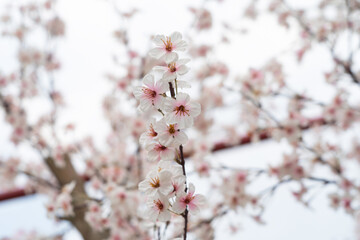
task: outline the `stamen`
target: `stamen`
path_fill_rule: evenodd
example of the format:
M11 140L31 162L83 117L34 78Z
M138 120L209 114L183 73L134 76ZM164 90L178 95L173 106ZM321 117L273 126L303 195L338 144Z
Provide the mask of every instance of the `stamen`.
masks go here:
M159 188L160 186L160 182L159 177L154 177L156 178L151 178L151 181L149 183L151 187L155 188Z
M155 98L157 94L156 91L154 91L148 88L143 87L142 89L143 93L147 96L145 97L151 98Z
M176 64L177 63L173 62L168 64L168 68L170 72L175 72L176 70Z
M176 132L175 128L175 124L170 124L168 128L168 132L171 134L175 134Z
M185 200L184 198L184 203L188 204L196 197L192 196L188 196L190 195L186 196Z
M150 124L148 135L148 136L155 137L159 134L156 132L155 131L152 124Z
M158 151L163 151L167 149L167 147L160 144L158 144L155 146L155 150Z
M185 116L185 114L189 116L190 116L188 108L187 110L184 105L181 105L179 106L174 109L176 112L175 114L177 115L179 114L181 116Z
M158 199L159 200L154 200L154 202L156 206L160 211L163 210L164 206L162 202Z
M172 44L171 39L170 37L166 37L166 43L164 40L160 40L164 43L166 51L171 52L172 50Z

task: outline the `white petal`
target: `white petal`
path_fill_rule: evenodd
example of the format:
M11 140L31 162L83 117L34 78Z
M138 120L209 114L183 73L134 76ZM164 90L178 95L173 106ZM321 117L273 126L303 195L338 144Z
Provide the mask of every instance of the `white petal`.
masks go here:
M154 130L159 133L160 132L166 131L167 129L167 125L164 119L161 119L161 120L157 122L154 126Z
M167 149L166 151L162 152L161 152L160 156L161 154L161 159L166 160L174 160L175 156L175 153L173 149Z
M163 66L154 66L152 69L153 71L162 73L166 71L167 71L168 68Z
M182 75L186 74L189 70L189 68L185 65L180 65L182 66L178 67L176 72L180 75Z
M151 49L149 52L149 55L154 58L159 59L166 53L166 50L162 48L153 48L155 49Z
M164 110L167 112L172 112L174 108L174 105L176 100L172 98L168 97L165 99L164 106Z
M143 94L142 88L144 87L140 86L137 86L136 88L135 86L133 93L136 99L140 99Z
M174 72L170 72L168 71L164 73L163 78L164 81L170 82L176 78L176 73Z
M187 43L185 41L181 41L177 43L176 44L174 48L174 50L179 51L185 51L187 48Z
M180 65L184 65L188 63L189 61L190 63L190 59L188 58L184 58L186 59L181 59L177 61L177 63L180 67Z
M190 115L194 117L198 116L201 112L201 105L199 103L195 102L191 102L190 105Z
M169 135L169 134L165 132L166 133L161 133L159 136L159 141L162 145L166 146L170 146L172 144L173 140L172 136ZM168 160L170 160L169 158Z
M181 92L180 94L179 92L176 98L177 102L181 102L185 101L183 102L188 103L190 100L190 96L188 94L184 93Z
M174 32L170 35L171 41L172 43L176 43L183 38L182 37L182 36L180 32Z
M146 179L144 180L138 184L138 187L140 192L146 192L150 185L149 184L148 180Z
M145 75L143 79L143 83L147 86L151 88L154 86L154 80L155 82L154 77L152 74L148 74L146 75Z
M193 194L195 191L195 185L194 187L193 183L189 183L189 189L188 193Z
M196 206L190 207L189 208L189 213L193 215L197 215L200 211L200 208L199 207L195 205Z
M179 202L175 202L172 207L173 211L180 214L184 212L186 207L186 206L184 207L183 208Z
M193 201L195 202L193 203L201 207L202 206L205 204L206 200L205 196L201 194L196 194L194 197Z
M156 35L154 38L153 42L158 46L161 46L165 44L163 43L167 40L166 39L164 35Z
M166 93L164 92L168 91L169 85L168 87L168 83L162 81L158 81L156 84L156 88L157 86L159 90L159 93Z
M171 112L167 114L166 114L164 118L165 118L166 122L170 124L176 123L180 124L176 121L178 121L177 116L176 118L175 112ZM179 126L180 128L180 125Z
M160 109L163 107L163 102L164 98L161 96L159 95L155 98L154 103L155 108Z
M140 109L144 112L146 112L152 109L153 105L152 107L152 102L150 100L146 99L142 99L140 102Z
M159 155L157 151L156 150L152 150L148 152L148 160L151 161L157 161L159 159Z
M169 171L161 171L159 174L159 178L162 184L163 183L171 183L171 181L172 173Z
M164 61L168 64L174 61L176 61L174 60L178 58L178 57L177 53L173 52L167 52L165 53L165 57Z
M148 142L150 140L147 134L147 132L143 132L145 133L142 133L139 139L139 142L144 148L145 146Z
M158 221L165 222L170 220L171 216L170 212L168 210L164 210L162 211L161 211L158 217Z
M182 131L180 131L176 137L176 141L180 144L184 145L188 140L188 138L186 134Z

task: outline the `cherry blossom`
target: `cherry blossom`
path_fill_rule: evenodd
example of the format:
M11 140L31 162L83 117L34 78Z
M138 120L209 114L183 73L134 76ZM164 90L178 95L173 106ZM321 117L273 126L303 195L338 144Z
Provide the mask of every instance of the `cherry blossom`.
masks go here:
M160 120L155 126L156 131L159 135L159 141L162 145L169 146L178 146L182 144L184 145L187 142L188 138L184 131L179 129L177 123L171 124L168 125L164 120Z
M178 59L178 56L176 56L176 58L172 61L168 63L166 67L160 66L158 66L154 67L154 71L157 71L162 73L163 75L162 80L168 82L172 81L185 74L189 71L189 68L184 64L186 64L191 60L189 59Z
M173 190L169 195L169 197L173 197L179 194L182 194L185 190L186 179L185 176L181 175L177 175L177 176L172 178L172 182Z
M159 35L155 36L154 41L157 47L149 51L149 55L157 59L164 58L166 63L169 63L173 61L177 58L177 54L173 51L185 51L187 46L186 42L182 39L182 34L178 32L174 32L169 36L165 37L164 35Z
M181 192L177 195L176 200L172 207L173 210L178 213L183 213L188 206L189 213L196 214L200 211L200 207L202 207L205 203L205 198L203 195L199 194L194 195L195 191L195 186L191 183L189 183L189 188L187 193L185 192Z
M158 138L158 134L155 130L154 128L156 124L156 121L153 117L148 124L148 128L147 131L141 134L139 141L142 146L145 146Z
M140 191L152 196L158 193L160 193L164 195L166 195L172 192L173 188L171 180L172 175L171 172L165 170L163 171L153 170L148 173L146 177L143 181L139 183L139 189Z
M195 117L199 115L201 111L201 107L199 103L194 102L190 101L190 97L188 94L184 93L179 93L176 99L172 99L170 98L166 99L164 108L167 113L165 117L166 122L173 124L177 123L179 128L181 129L183 128L187 128L192 126L194 121L194 117Z
M176 153L174 148L173 147L164 145L158 142L152 142L146 146L146 150L148 151L148 157L149 161L160 161L161 159L164 160L173 160L175 159L175 155Z
M103 102L104 119L108 124L106 136L98 138L82 136L78 129L63 131L69 123L61 116L68 94L60 91L57 75L65 63L58 56L62 46L57 44L71 27L57 13L55 0L45 0L28 3L12 2L0 16L1 32L6 45L14 54L9 54L9 63L0 69L0 114L5 122L4 134L11 146L0 157L0 188L6 190L21 187L20 194L37 193L47 195L49 200L46 206L48 216L57 221L67 218L86 240L90 234L93 239L153 239L160 232L160 238L187 239L188 232L195 239L213 239L220 234L214 222L240 212L259 224L264 224L263 216L268 207L268 199L289 183L290 196L306 207L312 207L312 200L325 193L321 189L332 191L328 196L329 206L355 217L359 208L359 180L351 173L356 171L360 161L360 146L358 137L360 76L356 44L359 33L359 4L355 1L321 1L317 8L301 9L282 0L275 0L260 6L255 0L243 8L243 16L255 20L268 9L270 18L275 17L281 27L294 28L299 38L264 62L258 54L259 61L247 61L243 67L234 67L224 50L230 54L238 36L245 39L255 24L232 22L230 11L224 19L212 10L228 2L220 0L196 6L189 5L191 20L181 22L192 26L183 32L191 44L189 53L192 59L191 82L186 80L189 62L182 55L188 45L177 31L169 36L157 35L154 39L156 47L146 54L150 37L138 38L136 29L129 30L126 24L117 25L113 35L119 48L113 55L116 72L105 74L111 87ZM272 156L276 161L264 164L261 168L243 168L213 155L215 151L254 143L267 139L269 144L281 144L280 153ZM205 196L209 205L203 206L204 196L194 194L193 184L188 184L190 176L200 177L212 194ZM115 14L130 23L139 11L134 8L124 12L122 5ZM310 64L318 46L322 52L324 70ZM301 76L312 75L310 79L293 84L293 78L300 77L289 64L299 64L301 60ZM229 223L231 232L238 231L241 221ZM204 208L206 214L188 215L197 211ZM33 44L33 34L44 44ZM41 238L31 233L27 239ZM315 90L318 86L324 87L320 93ZM39 103L47 106L38 110ZM23 150L36 153L23 154ZM228 113L231 117L222 122ZM183 93L193 84L194 88ZM188 172L190 162L192 172ZM83 130L81 123L76 123Z
M166 92L167 90L167 86L163 83L159 81L155 82L154 76L151 74L149 74L144 77L143 82L145 86L141 86L135 87L134 94L136 98L140 100L140 109L143 111L148 111L154 107L157 109L162 107L163 99L163 98L162 94Z
M160 194L158 194L153 197L150 197L147 202L148 211L147 216L151 219L155 221L159 221L164 222L169 221L171 217L171 212L167 209L169 208L169 204L168 199L164 196Z

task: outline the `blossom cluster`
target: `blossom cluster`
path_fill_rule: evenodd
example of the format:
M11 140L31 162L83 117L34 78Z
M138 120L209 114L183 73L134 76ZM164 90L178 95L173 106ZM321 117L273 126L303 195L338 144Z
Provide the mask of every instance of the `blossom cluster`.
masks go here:
M205 198L199 194L194 194L195 188L192 183L187 184L185 165L183 154L183 145L187 143L188 139L185 130L194 125L194 118L200 114L201 108L199 103L192 101L187 93L179 92L179 88L185 88L190 87L190 83L178 79L189 71L187 64L190 59L183 59L179 58L178 51L184 51L187 45L179 32L174 32L169 36L157 35L154 39L156 47L149 52L150 56L165 62L165 66L155 66L152 71L143 78L143 86L139 86L135 88L134 93L135 97L141 102L139 108L142 112L151 113L160 113L162 117L158 118L154 117L149 121L146 132L140 136L140 143L147 152L147 157L150 162L155 162L156 166L147 174L146 179L139 183L139 190L145 193L147 200L147 205L148 209L147 214L148 218L152 220L165 222L171 220L171 213L182 215L188 212L193 214L196 213L204 202ZM160 79L155 80L157 75L161 75Z

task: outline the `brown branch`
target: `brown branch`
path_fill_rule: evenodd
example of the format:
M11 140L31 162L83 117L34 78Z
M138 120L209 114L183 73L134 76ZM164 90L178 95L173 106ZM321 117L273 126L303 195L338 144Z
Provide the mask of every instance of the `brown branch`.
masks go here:
M210 224L215 220L218 218L223 216L229 212L229 210L224 210L216 214L210 218L208 219L204 219L199 222L199 223L194 226L188 229L190 230L187 231L191 232L203 226L203 225ZM174 238L178 238L182 235L179 234L179 235L172 237Z
M85 205L86 207L86 202L89 198L85 191L84 185L84 181L82 177L78 175L74 167L71 162L70 158L67 153L64 157L65 167L57 167L52 157L45 158L45 162L57 180L60 186L64 186L74 181L76 184L74 189L71 194L73 199L72 205L76 206L80 206ZM89 240L99 240L108 238L108 231L100 232L95 231L85 220L85 215L87 208L85 207L83 208L74 208L74 216L67 218L77 229L81 234L84 239Z
M183 174L185 177L185 192L186 194L188 187L187 189L186 173L185 166L185 162L183 150L183 146L181 144L179 147L180 153L181 163L180 161L182 168ZM182 215L184 219L184 234L183 239L186 240L187 238L188 226L188 210L186 206L185 212Z

